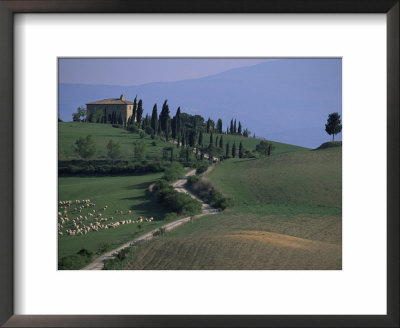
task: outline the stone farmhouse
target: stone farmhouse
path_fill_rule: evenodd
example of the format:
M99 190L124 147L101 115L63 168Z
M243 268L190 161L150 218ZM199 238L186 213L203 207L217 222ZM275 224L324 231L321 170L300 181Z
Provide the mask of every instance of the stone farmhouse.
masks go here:
M134 103L125 99L124 95L121 95L120 98L115 98L107 99L91 102L86 104L87 108L87 120L91 122L103 123L117 121L122 120L122 124L126 126L128 122L132 117L133 113L133 109ZM132 119L136 122L136 116Z

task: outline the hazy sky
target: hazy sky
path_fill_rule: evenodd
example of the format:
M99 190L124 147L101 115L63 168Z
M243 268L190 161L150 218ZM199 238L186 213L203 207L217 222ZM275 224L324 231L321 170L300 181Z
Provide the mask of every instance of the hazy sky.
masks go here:
M160 82L177 81L189 79L199 78L220 73L238 67L250 66L273 59L185 59L181 58L175 59L142 59L120 58L111 59L107 58L100 58L96 59L90 58L85 59L79 58L61 58L59 61L59 83L66 83L96 84L109 85L115 85L128 86L144 84L154 82Z

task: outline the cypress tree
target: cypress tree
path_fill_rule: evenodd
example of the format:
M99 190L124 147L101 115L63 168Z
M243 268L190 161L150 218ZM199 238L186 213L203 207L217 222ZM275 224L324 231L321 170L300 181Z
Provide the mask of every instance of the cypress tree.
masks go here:
M157 105L156 103L153 107L152 115L151 120L151 126L155 134L157 132L158 126L158 116L157 109Z
M189 147L186 147L186 162L189 162L189 158L190 154L189 151Z
M199 136L198 144L201 146L203 145L203 132L201 129Z
M136 113L137 117L137 121L140 125L142 119L143 111L143 103L141 99L140 99L138 103L137 114Z
M181 136L182 143L182 147L186 146L185 145L185 133L186 132L182 131L182 138Z
M179 135L182 128L181 115L181 110L179 106L176 113L176 134Z
M120 111L118 118L118 124L122 125L123 124L121 112Z
M188 138L188 142L189 146L194 147L195 145L196 134L195 130L190 130L189 133Z
M239 149L239 158L243 158L243 147L242 142L240 142Z
M229 155L229 142L227 142L226 146L226 150L225 155L228 159Z
M237 132L236 118L234 122L233 133L236 134Z
M218 147L218 134L215 140L215 147Z
M233 134L233 119L231 119L230 126L230 134Z
M235 158L236 156L236 148L235 141L232 147L232 157Z
M167 127L168 121L170 117L169 116L169 107L167 103L167 101L166 99L162 107L162 109L160 115L160 120L161 130L165 132L167 131Z
M212 146L213 142L213 134L212 131L210 135L209 146Z
M157 130L157 134L160 135L161 135L161 124L158 124Z
M210 133L211 121L210 116L207 121L206 130L207 133Z
M171 133L171 120L169 118L168 116L166 124L166 129L165 131L166 141L170 140L169 139L169 137Z
M223 136L221 135L219 142L219 148L223 149Z
M238 134L242 134L242 126L240 121L239 120L238 130Z
M133 109L133 120L134 122L137 121L137 94L134 100Z
M175 141L177 134L176 117L177 116L174 116L171 121L171 133L172 139L174 139Z
M217 122L217 132L221 134L222 134L223 124L222 125L222 120L219 118Z

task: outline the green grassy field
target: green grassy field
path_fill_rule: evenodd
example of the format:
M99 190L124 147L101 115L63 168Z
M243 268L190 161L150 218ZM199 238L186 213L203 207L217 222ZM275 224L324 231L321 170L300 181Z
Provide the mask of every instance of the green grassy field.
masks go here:
M114 177L70 178L59 178L59 201L68 200L78 200L89 199L97 206L83 209L81 213L75 211L74 209L80 205L73 204L67 209L70 220L80 215L85 216L94 209L104 217L114 217L113 222L120 220L131 219L136 219L140 216L145 218L154 217L155 221L141 223L142 229L138 229L138 224L132 224L122 225L116 228L107 230L92 231L85 235L73 236L69 236L64 233L69 224L64 224L64 232L63 236L59 236L59 258L65 256L74 254L78 251L83 248L95 253L99 249L101 245L105 243L109 245L109 249L113 249L130 240L165 223L162 221L156 221L164 218L164 211L148 194L148 186L162 176L162 173L150 174L132 176ZM94 217L90 217L85 222L86 225L94 221ZM123 211L125 214L116 214L115 210ZM104 211L103 209L106 204L109 207ZM130 209L132 214L127 214ZM71 226L73 222L68 222Z
M309 211L324 214L341 214L341 148L332 148L327 150L311 151L302 151L273 155L268 158L256 159L234 159L222 162L207 177L217 189L233 198L238 207L247 211L256 211L262 214L281 213L291 209L297 210L301 213Z
M312 151L302 147L273 142L275 148L270 157L251 159L231 159L221 162L205 177L224 195L234 200L235 207L218 214L202 217L171 232L143 244L134 250L133 257L121 268L132 269L341 269L341 147ZM140 216L164 219L165 211L148 194L148 186L161 177L164 173L144 174L146 175L83 178L77 177L59 178L59 200L90 199L95 205L96 214L100 212L105 217L114 217L113 222L128 219L136 219ZM96 144L96 159L106 159L106 145L110 139L120 142L123 155L121 159L133 159L133 143L140 136L107 124L69 123L59 123L59 160L77 159L73 146L76 139L91 134ZM163 221L144 222L140 230L137 224L126 224L113 229L93 231L83 235L67 236L66 229L73 227L71 222L65 224L59 237L59 258L76 254L82 248L97 254L116 248L122 244L162 225ZM238 150L241 140L246 150L253 150L261 140L223 134L224 144L229 141L231 147L235 141ZM143 140L147 146L146 156L160 159L163 147L172 145L156 139L156 146L151 145L153 141L147 134ZM94 208L85 208L79 213L74 210L75 204L68 208L68 218L73 219L80 215L88 217L85 224L96 221L87 215ZM210 136L205 133L203 141L207 144ZM125 214L116 214L115 210L122 210ZM107 204L106 211L101 210Z
M92 135L96 146L96 152L95 159L107 159L107 153L106 146L110 139L120 143L122 156L121 159L133 159L134 153L134 142L140 140L139 133L132 133L124 129L111 127L111 124L104 124L77 122L58 122L59 147L58 152L60 160L80 159L74 150L74 142L80 137L85 137L88 135ZM150 136L146 134L143 140L146 145L146 155L152 158L162 156L162 148L166 146L171 146L171 144L159 140L153 140ZM156 146L151 145L154 141L156 142Z
M342 252L341 189L341 147L315 151L302 151L276 154L266 158L259 159L227 160L218 165L207 177L219 191L235 200L235 207L218 214L200 218L195 221L137 248L132 259L126 263L126 269L297 269L341 269Z

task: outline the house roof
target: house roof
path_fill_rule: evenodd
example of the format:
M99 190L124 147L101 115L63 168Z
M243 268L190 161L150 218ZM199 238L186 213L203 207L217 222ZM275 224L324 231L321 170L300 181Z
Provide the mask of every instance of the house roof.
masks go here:
M133 105L133 102L125 100L124 96L122 94L120 98L113 98L96 101L87 103L86 105L101 104L120 104Z

